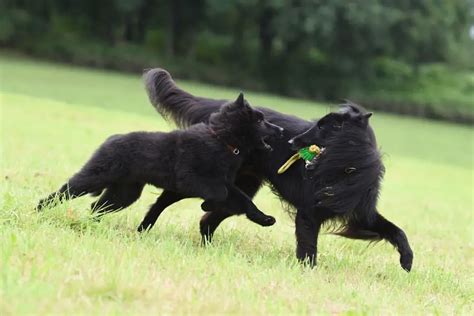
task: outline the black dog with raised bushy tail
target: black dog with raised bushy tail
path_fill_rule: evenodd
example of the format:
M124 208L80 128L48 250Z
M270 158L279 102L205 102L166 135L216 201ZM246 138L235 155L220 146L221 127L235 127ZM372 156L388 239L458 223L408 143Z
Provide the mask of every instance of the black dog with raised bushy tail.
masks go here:
M139 227L139 231L150 229L166 207L184 198L199 197L207 201L227 201L232 207L231 211L236 213L243 209L250 220L262 226L269 226L275 224L275 219L261 212L252 202L234 183L237 171L248 155L258 148L267 150L271 147L265 142L268 138L282 135L283 129L265 120L261 111L253 110L240 94L236 101L223 105L220 110L210 116L207 124L197 124L185 130L179 130L168 133L156 132L135 132L123 135L115 135L106 140L93 155L80 171L58 190L39 202L38 209L65 198L69 199L87 194L102 195L91 207L98 215L125 209L139 198L145 184L151 184L164 190L152 206Z
M270 153L261 150L250 156L243 163L236 177L236 185L250 197L254 196L264 181L268 181L278 196L296 209L295 223L297 244L296 255L299 260L308 261L312 265L316 264L317 242L320 229L323 224L332 221L340 222L341 228L337 233L342 236L355 239L386 240L396 247L400 255L400 263L403 269L410 271L413 259L413 254L404 231L381 215L377 209L377 200L380 189L380 182L383 175L383 167L373 131L368 122L369 115L362 107L349 103L344 106L342 111L331 113L316 121L310 121L264 108L259 108L269 121L286 129L284 137L271 143L274 150ZM179 127L185 127L202 122L208 122L214 112L218 111L227 101L193 96L177 86L166 71L154 69L145 74L146 87L153 105L162 115L173 120ZM230 211L232 205L220 203L204 203L203 208L207 211L201 220L201 233L204 239L210 239L221 222L235 213ZM294 150L311 144L316 144L326 149L311 170L307 170L301 160L297 162L283 174L278 174L277 170L294 154Z

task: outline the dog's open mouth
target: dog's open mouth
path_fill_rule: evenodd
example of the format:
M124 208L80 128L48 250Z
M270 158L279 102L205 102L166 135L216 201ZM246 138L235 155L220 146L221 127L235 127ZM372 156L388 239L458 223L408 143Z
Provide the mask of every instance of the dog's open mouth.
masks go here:
M273 150L272 146L269 145L266 141L268 138L268 136L264 136L266 137L262 137L261 140L262 143L264 148L269 151L272 151Z
M325 148L323 147L320 148L320 153L313 158L312 160L308 161L305 162L305 169L308 170L313 170L315 169L321 154L325 151Z

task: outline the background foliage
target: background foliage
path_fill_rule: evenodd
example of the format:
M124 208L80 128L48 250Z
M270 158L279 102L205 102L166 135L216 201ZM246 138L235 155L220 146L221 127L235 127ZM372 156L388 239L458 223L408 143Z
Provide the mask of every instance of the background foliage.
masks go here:
M133 71L157 65L168 68L176 76L294 96L331 100L350 98L360 101L373 108L466 122L474 122L474 79L473 70L474 42L469 37L469 28L473 25L474 5L467 0L440 1L436 0L370 0L364 1L322 0L103 0L3 0L0 9L0 46L51 59L99 67Z

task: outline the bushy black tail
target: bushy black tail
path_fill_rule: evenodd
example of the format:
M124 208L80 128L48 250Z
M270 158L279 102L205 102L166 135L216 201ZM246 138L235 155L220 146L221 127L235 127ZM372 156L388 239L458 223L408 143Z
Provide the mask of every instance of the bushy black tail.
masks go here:
M228 101L222 100L216 100L198 97L192 95L179 88L173 80L170 74L165 69L155 68L144 73L143 78L150 101L157 111L166 119L172 120L177 126L183 128L201 122L207 122L211 114L219 110L220 106Z

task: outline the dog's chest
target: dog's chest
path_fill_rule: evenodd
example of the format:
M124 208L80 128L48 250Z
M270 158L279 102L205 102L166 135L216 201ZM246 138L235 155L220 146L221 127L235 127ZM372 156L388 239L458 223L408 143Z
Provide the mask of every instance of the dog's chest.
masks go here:
M228 161L228 165L226 167L226 180L232 183L234 183L237 173L240 168L242 164L242 159L235 157L232 160Z

